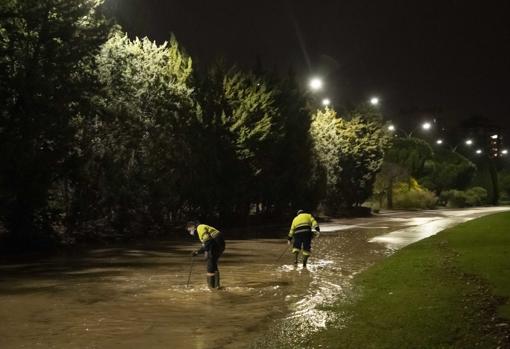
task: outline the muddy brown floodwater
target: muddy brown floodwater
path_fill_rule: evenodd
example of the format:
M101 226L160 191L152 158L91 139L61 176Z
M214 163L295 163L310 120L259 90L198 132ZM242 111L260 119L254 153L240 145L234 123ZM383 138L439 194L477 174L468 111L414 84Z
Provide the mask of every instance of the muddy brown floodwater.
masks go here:
M295 268L291 265L292 257L289 252L278 262L278 257L287 246L284 239L227 240L227 250L220 262L223 290L211 292L206 288L203 262L198 259L193 268L190 288L186 287L190 263L189 253L196 245L168 241L155 244L93 249L78 255L53 257L35 262L4 261L0 266L0 348L197 348L255 348L300 347L302 339L341 315L332 313L322 308L349 293L352 277L399 248L458 223L507 208L483 208L485 209L428 211L416 213L391 212L366 219L339 220L323 225L323 234L314 244L309 269Z

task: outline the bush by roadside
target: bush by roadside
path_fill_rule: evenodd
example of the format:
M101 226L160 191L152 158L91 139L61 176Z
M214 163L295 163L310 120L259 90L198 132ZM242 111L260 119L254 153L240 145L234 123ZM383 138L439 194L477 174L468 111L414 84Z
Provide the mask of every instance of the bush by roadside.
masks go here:
M413 179L408 182L402 182L396 185L393 194L393 204L395 209L432 209L436 207L438 200L434 193L421 186Z
M465 191L455 190L450 190L442 192L440 196L440 202L447 207L454 208L461 208L468 207L479 206L487 204L488 199L488 195L487 190L481 187L474 187Z

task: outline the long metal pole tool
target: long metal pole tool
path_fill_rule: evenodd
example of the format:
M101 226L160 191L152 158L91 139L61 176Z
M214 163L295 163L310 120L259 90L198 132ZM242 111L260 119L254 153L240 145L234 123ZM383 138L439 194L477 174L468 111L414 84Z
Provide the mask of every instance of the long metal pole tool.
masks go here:
M193 264L194 260L194 256L191 256L190 268L188 277L187 282L186 288L190 287L189 286L190 280L192 273Z
M277 262L279 261L288 250L290 248L287 246L285 246L285 248L281 254L276 261Z

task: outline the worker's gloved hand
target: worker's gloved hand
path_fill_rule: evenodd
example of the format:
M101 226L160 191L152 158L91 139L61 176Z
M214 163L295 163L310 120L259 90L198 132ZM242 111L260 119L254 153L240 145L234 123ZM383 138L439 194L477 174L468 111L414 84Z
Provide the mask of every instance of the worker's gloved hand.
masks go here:
M192 252L191 255L193 257L197 256L198 255L198 251L196 250Z
M292 241L292 238L288 238L288 245L291 245Z

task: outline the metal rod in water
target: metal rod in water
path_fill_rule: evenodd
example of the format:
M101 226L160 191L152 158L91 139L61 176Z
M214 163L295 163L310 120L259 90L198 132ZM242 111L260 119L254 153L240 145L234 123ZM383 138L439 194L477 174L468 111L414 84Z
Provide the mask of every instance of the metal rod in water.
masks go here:
M193 263L194 259L193 257L195 256L191 256L190 269L187 281L186 289L187 288L189 287L190 280L192 273Z

